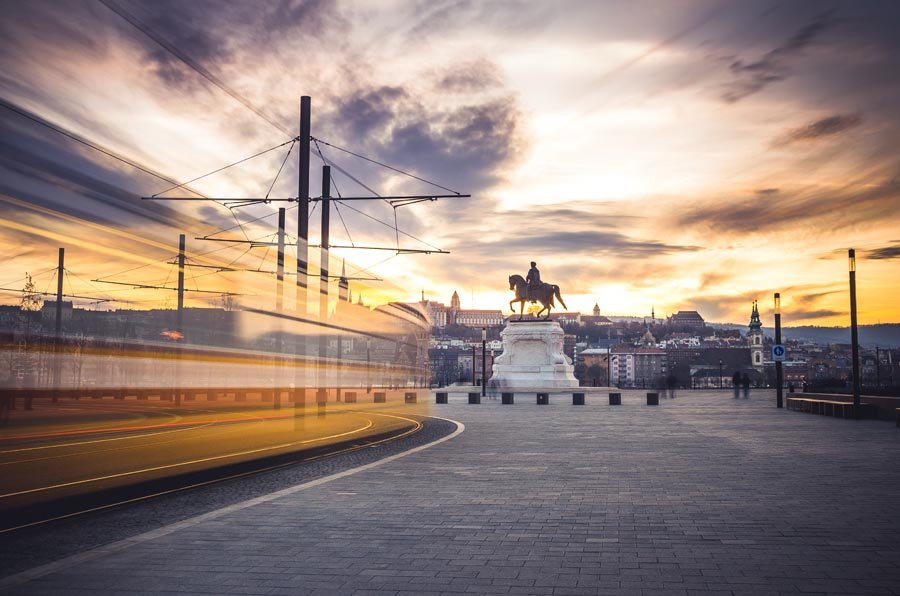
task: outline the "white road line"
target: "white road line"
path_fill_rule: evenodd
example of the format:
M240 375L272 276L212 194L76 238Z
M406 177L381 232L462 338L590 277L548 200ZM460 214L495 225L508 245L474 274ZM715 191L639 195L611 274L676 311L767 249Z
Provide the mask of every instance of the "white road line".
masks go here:
M465 427L461 422L436 416L426 417L450 422L458 426L453 433L431 442L385 458L357 467L228 506L128 538L105 545L12 575L0 580L0 589L16 586L103 556L113 554L142 543L147 542L228 514L245 509L305 490L376 467L424 450L454 438L464 432Z

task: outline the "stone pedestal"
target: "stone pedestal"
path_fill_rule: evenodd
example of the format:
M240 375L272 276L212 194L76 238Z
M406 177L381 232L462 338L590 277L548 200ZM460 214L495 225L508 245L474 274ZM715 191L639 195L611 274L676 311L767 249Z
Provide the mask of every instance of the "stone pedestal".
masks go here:
M574 376L574 369L569 358L563 352L564 332L556 321L532 321L518 322L510 321L501 333L503 344L503 353L494 360L492 377L489 382L490 386L502 389L528 389L573 388L578 387L578 382Z

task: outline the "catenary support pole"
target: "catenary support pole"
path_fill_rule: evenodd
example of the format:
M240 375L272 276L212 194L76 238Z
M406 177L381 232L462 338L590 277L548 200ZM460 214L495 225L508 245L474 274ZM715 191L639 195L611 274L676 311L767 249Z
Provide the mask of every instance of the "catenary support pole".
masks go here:
M322 171L321 222L319 300L319 321L322 325L319 330L318 337L318 352L319 360L317 368L318 373L317 385L320 391L324 390L327 383L327 370L325 364L327 357L328 336L325 332L328 315L329 293L329 252L330 230L330 166L324 165Z
M278 213L277 257L276 268L276 276L277 280L276 291L276 310L280 315L283 311L284 275L285 222L285 208L279 208Z
M311 97L302 95L300 109L300 131L298 147L299 163L298 188L298 221L296 287L296 316L302 318L306 316L307 308L309 224L309 160L311 125ZM294 410L305 405L306 395L304 368L299 366L295 369ZM301 339L296 344L295 354L299 357L306 357L306 343ZM297 337L301 335L298 329Z
M849 276L850 298L851 333L853 398L854 408L854 412L858 417L858 412L861 401L861 389L860 376L857 313L856 286L856 266L855 249L849 249Z
M177 300L176 329L177 333L176 340L178 343L176 350L176 380L174 389L175 399L175 405L180 407L182 399L182 345L185 336L183 315L184 299L185 248L185 235L180 233L179 238L178 271Z
M781 361L775 361L776 385L776 402L777 408L783 408L783 365ZM782 341L781 326L781 310L780 293L775 293L774 298L775 340L775 344L780 345Z
M60 389L62 373L61 350L62 315L63 301L63 293L65 249L61 247L58 250L57 289L55 311L55 322L53 344L53 381L52 402L56 403L58 400L58 390Z

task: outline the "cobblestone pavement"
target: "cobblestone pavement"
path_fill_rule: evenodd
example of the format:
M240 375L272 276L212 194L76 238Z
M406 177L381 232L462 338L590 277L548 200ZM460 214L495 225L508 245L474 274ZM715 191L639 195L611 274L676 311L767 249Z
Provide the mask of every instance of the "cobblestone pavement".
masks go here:
M601 595L900 594L900 431L888 422L842 420L774 409L772 393L757 392L748 400L733 400L730 395L686 391L654 408L642 404L643 393L626 391L622 407L608 407L603 396L589 395L586 407L576 407L555 396L547 407L518 395L516 406L502 406L497 399L470 406L457 399L435 408L435 414L464 422L467 430L449 441L363 471L194 523L110 554L89 558L10 589L20 594L143 593L284 594L580 594Z

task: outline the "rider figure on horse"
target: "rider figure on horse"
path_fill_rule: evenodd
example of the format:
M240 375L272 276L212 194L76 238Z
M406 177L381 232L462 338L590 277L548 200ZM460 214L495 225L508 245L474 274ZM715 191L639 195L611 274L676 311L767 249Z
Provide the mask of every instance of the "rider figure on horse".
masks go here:
M534 290L541 287L543 284L540 277L540 273L534 261L530 263L531 267L526 277L526 281L528 285L527 292L528 299L533 303L535 302L534 294Z

